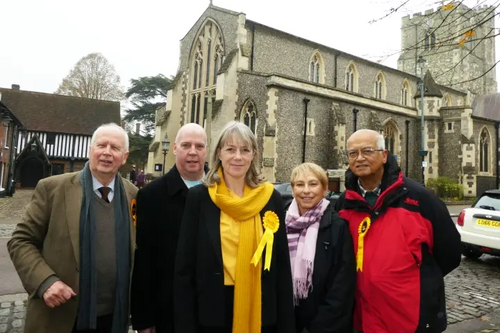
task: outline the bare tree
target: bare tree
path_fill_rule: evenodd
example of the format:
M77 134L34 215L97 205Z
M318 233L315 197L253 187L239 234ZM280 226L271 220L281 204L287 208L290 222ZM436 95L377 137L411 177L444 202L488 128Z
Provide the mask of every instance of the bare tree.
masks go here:
M101 53L90 53L78 61L71 70L69 74L64 78L55 93L64 95L73 96L104 100L121 100L124 96L120 82L120 78L115 69Z

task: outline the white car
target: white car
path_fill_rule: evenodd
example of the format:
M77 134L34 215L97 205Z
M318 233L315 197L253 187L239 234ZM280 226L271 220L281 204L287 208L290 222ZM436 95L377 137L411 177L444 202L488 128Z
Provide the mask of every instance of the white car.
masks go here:
M457 228L461 236L461 241L463 245L463 249L462 254L468 258L477 259L484 253L500 256L500 190L490 190L483 193L478 200L474 203L472 207L464 209L459 215L457 221Z

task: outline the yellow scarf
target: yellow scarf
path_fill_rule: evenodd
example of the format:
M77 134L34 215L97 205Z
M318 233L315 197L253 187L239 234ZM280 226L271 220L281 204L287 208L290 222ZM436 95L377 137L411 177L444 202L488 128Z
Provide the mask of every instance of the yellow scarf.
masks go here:
M231 198L220 167L218 172L221 180L220 184L216 183L208 188L210 197L216 206L235 220L241 223L235 276L234 306L233 315L233 333L261 333L261 260L254 266L251 261L263 234L263 227L260 212L268 202L273 192L273 184L265 183L253 189L245 185L244 198Z

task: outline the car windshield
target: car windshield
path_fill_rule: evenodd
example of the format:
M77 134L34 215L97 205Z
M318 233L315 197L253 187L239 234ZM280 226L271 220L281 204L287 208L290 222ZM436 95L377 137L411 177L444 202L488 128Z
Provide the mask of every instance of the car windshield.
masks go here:
M286 183L276 183L274 184L273 184L275 189L281 192L286 190L288 184Z
M474 206L475 208L479 208L493 210L500 210L500 195L492 194L485 194L478 200Z

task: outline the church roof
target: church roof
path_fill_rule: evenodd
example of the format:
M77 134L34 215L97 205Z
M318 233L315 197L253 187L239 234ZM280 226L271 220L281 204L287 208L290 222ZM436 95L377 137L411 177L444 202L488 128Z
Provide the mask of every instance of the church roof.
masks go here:
M476 96L472 104L472 108L473 110L472 115L478 117L492 120L496 121L500 121L500 92L495 94L483 95Z
M309 44L320 51L325 50L336 53L343 56L351 58L352 60L361 62L388 72L391 72L401 74L409 78L419 79L420 78L410 73L399 70L355 55L348 53L320 43L309 40L275 28L268 26L258 22L247 19L245 23L251 26L253 25L269 31L276 35L277 34L281 35L286 38L297 40L301 43ZM434 82L434 85L441 88L441 89L464 95L467 95L464 92L447 86L441 86Z
M424 85L425 89L424 94L425 97L437 97L442 98L443 96L441 92L440 87L434 80L429 70L425 73L424 80ZM416 92L415 97L418 98L420 97L420 89L419 86Z

